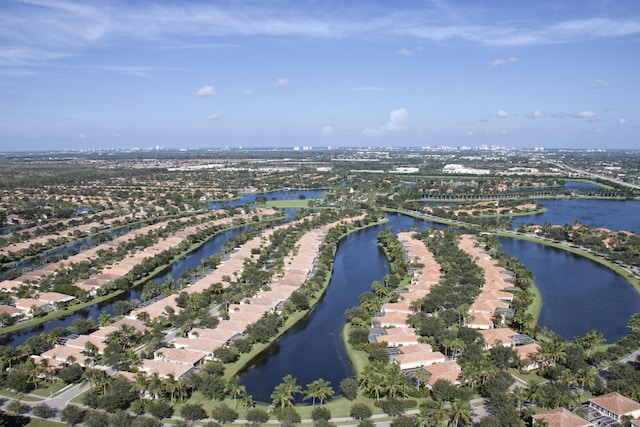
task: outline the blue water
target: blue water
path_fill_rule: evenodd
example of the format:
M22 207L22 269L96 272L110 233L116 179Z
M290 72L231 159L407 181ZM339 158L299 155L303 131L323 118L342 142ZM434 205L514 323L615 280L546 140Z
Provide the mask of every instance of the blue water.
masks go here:
M575 220L595 228L603 227L614 231L625 230L640 234L640 200L619 201L595 199L543 199L536 202L542 204L547 208L546 212L534 215L514 217L514 229L523 224L537 224L541 225L546 222L555 225L571 224Z
M329 381L336 392L339 392L339 384L344 378L355 375L342 341L342 332L346 319L344 314L346 309L359 305L359 295L371 289L371 284L375 281L383 281L384 276L389 273L389 265L376 240L378 233L387 227L391 227L396 231L422 230L428 226L437 226L430 222L396 214L390 214L388 223L373 227L350 234L339 243L335 259L333 272L325 295L309 316L276 340L269 350L261 355L240 375L240 380L246 387L256 401L268 402L272 391L285 375L290 374L297 378L299 385L304 386L319 378Z
M608 342L615 342L630 332L626 325L633 314L640 311L640 294L626 279L600 264L575 254L538 243L509 238L500 238L500 249L520 259L528 269L533 272L536 284L542 296L542 308L538 323L539 327L546 327L566 339L570 339L596 329L603 333Z
M124 293L117 297L101 303L92 305L85 309L68 316L58 318L43 324L38 325L32 328L24 329L14 333L0 336L0 345L8 345L15 347L24 343L29 337L38 335L44 332L48 332L59 327L68 327L75 319L84 319L91 317L96 321L101 313L105 312L113 316L114 314L113 307L116 301L139 299L142 292L142 287L140 286ZM215 236L197 250L190 254L173 263L169 271L154 280L158 283L163 283L170 273L175 279L179 278L182 273L188 269L192 269L200 265L202 259L221 252L221 247L226 241L235 236L244 232L247 228L240 228L229 230Z

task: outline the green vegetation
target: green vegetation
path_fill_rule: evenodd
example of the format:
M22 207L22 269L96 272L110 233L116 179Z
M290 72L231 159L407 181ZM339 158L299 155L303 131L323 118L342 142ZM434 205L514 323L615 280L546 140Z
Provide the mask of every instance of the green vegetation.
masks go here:
M605 347L597 330L568 342L536 326L542 303L533 278L520 262L499 251L491 237L498 235L540 242L587 257L625 276L640 292L640 282L631 269L638 266L640 242L635 234L594 229L580 224L544 224L538 237L530 229L513 230L513 216L544 212L540 199L589 197L608 200L637 199L639 192L634 186L637 155L597 157L582 153L511 153L502 159L493 152L438 152L415 150L337 150L290 154L230 150L223 152L152 153L152 163L136 154L114 153L109 159L87 152L69 168L69 154L0 159L1 190L0 227L12 232L0 240L0 263L4 266L3 279L14 279L65 259L66 255L51 255L39 261L40 254L92 236L97 246L118 238L104 233L123 227L150 227L147 233L109 250L103 249L92 262L76 263L0 296L3 304L51 290L78 296L78 302L41 317L17 323L7 315L1 317L3 335L33 326L114 297L134 286L142 286L142 301L173 293L179 308L158 319L142 318L150 329L142 333L124 328L106 339L104 353L88 346L85 350L95 362L133 373L132 384L69 360L60 372L29 358L52 347L70 333L85 334L97 327L92 318L30 338L18 348L0 347L0 393L11 399L22 399L30 408L13 403L13 412L46 411L36 396L46 397L77 381L92 385L91 390L72 400L91 409L68 406L62 415L69 423L84 421L88 426L131 422L124 410L136 413L141 426L153 417L165 419L175 414L193 422L210 417L221 423L244 419L254 422L315 420L319 426L330 417L351 417L368 426L372 415L384 415L396 425L470 424L470 398L483 398L490 413L479 425L515 425L530 421L531 413L558 405L573 409L588 396L615 390L640 400L638 369L617 362L640 345L640 317L629 320L633 332L617 343ZM444 231L429 229L416 235L434 255L442 270L441 281L416 303L410 322L425 343L461 364L463 386L440 382L426 386L430 373L404 376L396 364L389 364L386 345L367 342L370 323L383 304L396 302L421 261L407 259L396 234L387 229L377 237L392 271L360 296L360 305L347 310L343 339L359 377L345 380L344 384L329 384L320 379L310 384L297 384L295 378L286 375L271 395L274 411L255 403L237 379L238 371L266 349L277 336L305 317L322 296L330 279L337 242L349 232L383 222L384 212L397 212L451 226ZM367 216L351 225L339 225L327 235L312 276L280 309L249 326L244 337L213 353L219 361L205 363L200 372L177 379L137 373L140 360L153 357L167 331L182 337L193 325L212 329L228 315L226 307L269 287L272 276L283 273L285 257L296 252L299 239L310 229L366 212ZM487 350L479 333L465 326L465 317L484 280L476 261L456 247L461 233L476 234L493 258L514 275L514 284L523 290L514 293L513 319L494 319L535 338L541 347L534 357L541 367L535 374L523 370L531 360L521 360L514 351L502 346ZM298 209L294 224L269 236L251 254L238 275L210 285L203 293L186 293L183 288L204 277L237 247L259 236L262 229L284 219L284 214L262 221L256 208ZM104 267L147 250L159 241L196 225L199 229L172 248L135 266L128 276L109 285L106 294L89 300L72 284L93 276ZM161 285L150 280L218 234L235 227L248 227L248 231L224 243L221 253ZM244 192L260 193L283 188L290 200L271 200L259 195L254 203L222 207L216 214L233 222L228 227L209 227L201 216L210 200L238 201ZM452 163L488 170L487 175L444 175L443 166ZM324 199L311 199L290 188L327 188ZM564 185L568 181L584 180L596 186L573 190ZM599 382L596 371L608 367L611 378L607 385ZM123 301L113 308L119 314L127 314L135 304ZM216 170L193 167L215 156ZM268 160L274 169L255 169L255 160ZM19 263L36 259L34 266L20 271ZM115 319L101 315L97 323L104 327ZM514 374L528 386L512 388ZM44 421L31 421L31 425L58 425ZM89 250L88 246L70 252L69 256ZM293 405L293 397L303 398L306 403ZM401 172L402 167L416 168L416 173Z

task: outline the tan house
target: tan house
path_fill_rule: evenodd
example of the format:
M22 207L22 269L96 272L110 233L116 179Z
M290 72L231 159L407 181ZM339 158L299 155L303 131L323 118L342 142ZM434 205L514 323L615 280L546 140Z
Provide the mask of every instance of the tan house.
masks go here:
M562 407L537 414L532 417L532 426L539 425L541 420L547 423L549 427L594 427L591 423L563 407Z
M399 348L402 354L393 357L393 361L399 365L402 370L411 369L445 362L446 358L443 353L433 351L431 345L427 344L414 344L412 345L404 346Z
M612 392L589 400L589 407L594 409L606 416L614 419L620 423L622 416L629 416L632 418L640 418L640 403L637 402L617 392Z
M454 384L460 384L460 379L462 375L462 369L459 364L455 361L448 361L441 363L433 364L425 368L431 375L428 381L432 387L438 380L442 380Z

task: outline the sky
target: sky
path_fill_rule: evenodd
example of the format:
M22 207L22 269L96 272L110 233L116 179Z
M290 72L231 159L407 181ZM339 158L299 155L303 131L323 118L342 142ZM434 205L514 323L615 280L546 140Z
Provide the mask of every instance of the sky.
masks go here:
M0 0L0 151L153 148L293 147L480 146L567 148L640 149L640 0L456 0L361 1L357 0L208 1L66 0Z

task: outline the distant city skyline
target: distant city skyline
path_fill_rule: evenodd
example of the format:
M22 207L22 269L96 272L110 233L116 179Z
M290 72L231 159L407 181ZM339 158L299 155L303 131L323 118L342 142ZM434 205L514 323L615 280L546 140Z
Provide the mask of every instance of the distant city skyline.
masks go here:
M160 146L166 149L244 147L488 146L603 149L640 149L640 2L592 0L514 2L505 0L471 1L298 1L292 0L225 2L190 0L180 2L107 0L98 2L63 0L8 0L0 3L0 151L16 151L144 148Z

